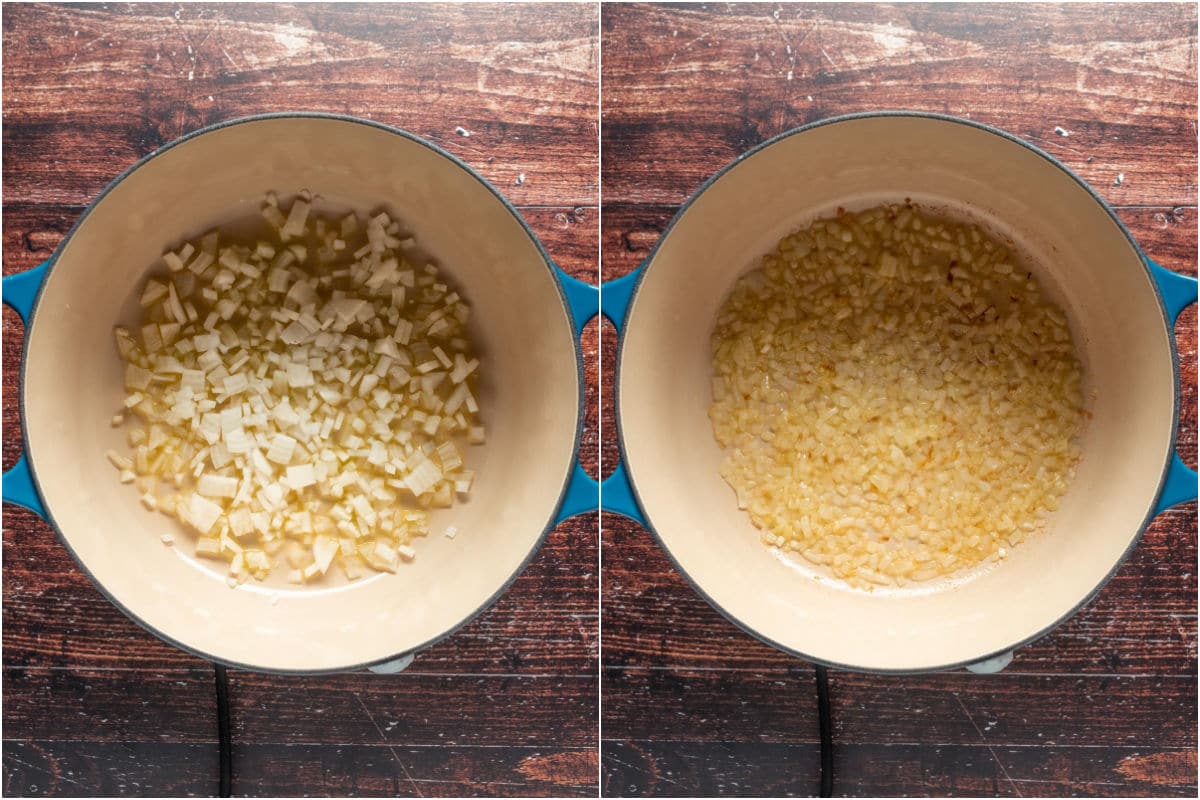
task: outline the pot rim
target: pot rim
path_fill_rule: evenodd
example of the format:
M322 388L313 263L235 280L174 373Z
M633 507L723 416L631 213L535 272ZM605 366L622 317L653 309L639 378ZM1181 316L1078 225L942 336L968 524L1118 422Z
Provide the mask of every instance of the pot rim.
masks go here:
M222 121L194 130L155 149L121 172L87 205L46 261L47 267L25 324L19 378L18 409L22 426L21 440L32 483L45 511L45 519L79 568L106 599L140 627L161 640L191 655L232 668L268 674L291 675L320 675L359 671L386 664L426 649L450 637L493 605L511 586L540 551L550 532L557 526L556 517L566 497L582 438L586 401L582 349L574 330L572 313L556 266L540 241L512 203L491 183L465 162L432 142L398 127L346 114L306 111L286 111L256 114ZM575 357L578 404L574 434L573 457L566 467L557 502L551 510L546 524L521 563L487 599L452 627L420 644L371 661L330 668L312 669L265 667L217 657L185 643L153 627L111 594L76 553L55 519L51 507L43 498L25 423L26 391L25 373L28 362L28 350L44 287L61 254L79 228L104 198L130 175L153 159L200 136L241 124L280 119L319 119L363 125L397 135L432 151L468 174L504 206L534 245L557 290L567 328L571 335Z
M614 382L614 410L617 423L619 462L626 470L630 490L645 519L643 524L677 571L700 597L738 628L767 645L808 662L839 670L872 674L905 675L946 671L963 668L1011 653L1047 635L1090 603L1125 562L1158 512L1155 507L1164 489L1177 438L1181 392L1178 355L1172 323L1144 253L1128 229L1105 200L1086 182L1058 159L1034 145L1000 128L964 118L940 113L898 109L860 112L829 117L790 129L759 143L723 166L699 186L680 207L640 264L618 329L621 333L617 349ZM1073 180L1101 207L1132 247L1156 300L1170 349L1174 385L1170 442L1165 454L1157 488L1148 503L1148 509L1129 544L1098 583L1066 613L1034 633L1006 647L965 660L916 668L867 667L821 659L782 644L760 633L718 604L681 565L656 529L642 502L628 457L626 440L621 427L621 367L626 341L624 333L633 311L636 298L661 246L692 205L719 180L749 158L786 139L833 124L878 118L893 119L927 119L962 125L998 136L1039 156Z

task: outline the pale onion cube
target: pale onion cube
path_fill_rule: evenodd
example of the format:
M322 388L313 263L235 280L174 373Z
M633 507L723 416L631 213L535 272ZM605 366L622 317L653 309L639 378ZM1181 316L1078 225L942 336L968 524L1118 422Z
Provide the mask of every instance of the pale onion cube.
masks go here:
M285 492L278 483L272 483L267 485L256 494L256 496L264 507L270 510L277 510L283 506L285 496Z
M192 338L192 342L197 352L216 351L219 347L221 342L220 335L216 333L206 333L197 335Z
M224 511L221 506L197 494L192 494L186 510L186 521L200 533L205 534L211 531L213 527Z
M271 563L268 554L261 550L254 549L252 550L246 550L243 555L246 567L252 571L265 573L271 569Z
M233 477L222 476L206 473L201 476L197 484L197 492L206 497L214 497L233 498L237 493L239 483L237 479Z
M206 251L202 251L187 265L187 269L198 275L202 275L207 271L214 261L212 253Z
M251 458L250 462L254 470L263 478L272 478L274 474L274 469L264 455L260 449L256 447L250 451Z
M168 346L174 343L178 335L182 328L182 323L160 323L159 327L160 339L164 346Z
M266 454L266 459L275 463L283 465L289 465L297 443L295 439L285 434L279 433L273 438Z
M214 468L220 470L232 462L233 456L228 450L224 442L218 441L198 454L197 462L202 463L205 455Z
M359 394L364 397L368 396L378 384L380 380L379 376L375 375L374 372L363 376L359 384Z
M308 203L301 199L297 199L293 203L285 223L279 231L282 239L296 238L303 233L307 219L310 207Z
M130 470L133 466L133 462L128 458L120 455L114 450L107 450L105 456L119 471Z
M268 291L276 293L283 293L287 291L291 282L291 275L286 269L280 268L273 268L268 273Z
M392 338L398 343L407 346L410 342L414 328L414 324L408 319L401 318L396 324L395 330Z
M297 424L300 420L299 416L292 407L288 399L285 396L271 411L271 415L278 423L286 428Z
M164 283L151 279L146 283L139 301L142 307L148 307L152 306L167 296L168 291L167 287Z
M127 329L119 327L114 330L115 339L118 352L123 359L127 360L132 357L137 348L136 343Z
M443 477L441 470L432 462L427 459L423 458L404 479L406 485L413 494L419 496L429 492Z
M291 578L301 582L317 579L337 560L352 580L366 564L394 572L398 559L414 557L409 538L428 534L428 508L447 507L472 484L451 437L479 424L466 379L476 367L465 331L468 308L428 264L414 272L412 241L387 214L376 214L365 227L352 214L339 226L315 215L308 192L302 192L285 214L269 196L262 212L284 241L222 244L216 231L163 257L164 271L143 284L139 298L145 303L136 338L123 328L115 330L117 349L126 364L126 407L137 413L127 437L135 458L115 461L121 481L135 484L143 504L175 517L201 533L196 553L228 562L233 584L267 575L286 544L303 544ZM412 507L406 493L417 494L421 508ZM125 423L124 411L111 419L114 426ZM302 492L316 483L320 492Z
M126 366L124 382L125 388L130 389L145 390L150 384L154 374L132 363L131 363Z
M240 393L249 388L249 381L247 377L244 373L236 373L230 375L224 379L223 384L224 394L231 396Z
M242 537L254 532L254 528L250 513L246 507L240 507L230 511L227 517L230 530L234 537Z
M340 404L344 399L342 394L331 387L325 386L319 386L316 391L319 397L328 405L333 406ZM328 417L327 420L332 421Z
M362 495L355 495L350 502L360 520L369 524L373 525L378 516L377 513L371 505L367 498Z
M161 333L157 324L152 323L143 326L141 330L143 346L147 353L152 354L160 350L162 346Z
M444 405L443 410L447 415L453 415L464 403L468 393L468 389L466 384L459 383L447 398Z
M397 550L382 541L377 541L371 551L374 557L373 562L375 565L389 571L394 571L397 564Z
M461 466L463 462L459 453L453 442L447 441L437 446L436 452L440 460L443 472L447 473L451 472Z
M287 467L285 482L293 489L297 491L316 483L316 479L313 466L310 464L304 464L300 465Z
M196 540L194 552L197 556L217 559L222 557L222 548L219 539L213 537L201 536Z
M450 374L450 379L452 383L457 384L461 383L478 367L479 363L477 359L465 360L460 354L456 354L456 360L453 369Z
M315 537L313 544L313 552L314 562L319 570L322 574L326 573L334 557L339 550L339 544L337 540L328 536L319 535Z
M241 428L224 434L223 437L226 447L231 454L242 454L247 453L254 447L254 440L249 437Z
M286 370L288 385L293 388L301 388L313 386L315 382L312 371L305 364L289 363Z
M205 371L192 369L184 369L181 374L180 387L188 389L194 392L204 392L206 387Z

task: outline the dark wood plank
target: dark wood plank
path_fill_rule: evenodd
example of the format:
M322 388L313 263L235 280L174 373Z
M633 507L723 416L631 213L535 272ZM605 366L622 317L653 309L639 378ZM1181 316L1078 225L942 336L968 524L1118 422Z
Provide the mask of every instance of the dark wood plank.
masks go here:
M364 743L345 743L330 745L235 745L233 785L240 796L489 796L596 796L597 753L595 748L549 750L534 747L404 746ZM4 743L5 796L44 796L84 794L155 797L196 794L197 787L216 787L217 776L216 748L206 744L119 743L41 740Z
M1119 760L1077 748L992 746L982 744L933 746L860 744L839 745L835 752L835 793L855 797L905 796L1165 796L1194 797L1196 792L1196 755L1194 750L1165 750L1148 756L1136 748L1113 748ZM818 784L819 748L814 744L702 744L668 741L602 742L603 796L815 796Z
M373 742L427 746L440 745L570 747L595 746L597 675L424 673L415 668L395 676L359 674L306 678L281 677L230 671L231 713L235 742L263 744L314 744ZM117 669L108 670L11 668L4 671L4 723L6 739L114 742L215 742L212 670L196 670L188 673Z
M981 736L994 745L1137 746L1149 749L1194 747L1196 691L1192 676L1158 676L1024 675L979 677L965 672L911 677L838 673L830 673L835 739L838 743L951 744L978 742ZM789 669L758 672L628 668L604 671L603 725L605 738L742 743L808 741L815 736L816 704L812 669L796 660Z
M926 110L959 115L1002 127L1047 149L1120 204L1182 205L1196 203L1195 14L1190 6L1007 4L832 5L755 3L714 7L643 4L607 6L603 13L604 196L607 202L679 203L714 171L757 143L796 126L834 115L884 108ZM1054 134L1056 126L1068 131L1068 138Z
M212 4L111 6L14 5L5 15L4 175L6 200L85 204L121 170L149 151L199 127L248 114L299 109L351 114L402 127L437 143L472 165L518 204L575 206L596 203L596 68L598 45L595 11L564 3L533 7L493 4L475 8L441 4L353 5Z
M3 673L3 726L5 739L76 739L102 741L216 742L214 679L212 667L198 661L191 670L114 669L104 670L6 668Z

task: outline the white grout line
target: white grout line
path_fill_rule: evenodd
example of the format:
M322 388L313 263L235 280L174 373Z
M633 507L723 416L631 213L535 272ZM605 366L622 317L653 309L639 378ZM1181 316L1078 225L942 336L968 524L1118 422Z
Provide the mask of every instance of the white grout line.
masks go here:
M598 492L599 511L597 515L596 539L597 561L597 606L596 669L597 684L596 745L596 790L599 797L603 786L603 761L601 747L603 736L603 623L602 619L603 595L603 541L601 520L603 513L603 489ZM603 190L602 97L603 32L602 3L596 1L597 73L596 87L597 207L596 222L597 242L595 276L598 293L603 281L602 255L603 251ZM601 312L597 317L597 480L602 481L604 477L603 448L604 421L603 404L604 391L601 370L603 364L604 318ZM603 311L602 293L598 302L598 308Z

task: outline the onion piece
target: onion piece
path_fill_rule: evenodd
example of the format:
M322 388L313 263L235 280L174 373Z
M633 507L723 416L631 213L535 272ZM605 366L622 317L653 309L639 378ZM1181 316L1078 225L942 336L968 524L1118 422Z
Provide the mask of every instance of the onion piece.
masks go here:
M338 561L348 579L360 578L364 567L393 572L417 555L412 540L428 534L428 508L448 507L470 490L474 474L464 468L462 443L484 441L472 388L479 363L470 352L466 304L440 277L437 265L412 266L412 241L387 214L378 213L362 225L353 213L336 224L319 216L306 193L287 209L268 196L261 213L275 232L265 241L238 241L215 231L162 256L164 273L147 281L138 297L142 315L136 338L125 328L115 329L116 348L125 364L126 408L111 419L114 428L134 420L127 436L133 457L108 452L122 482L135 484L141 504L176 518L195 534L195 554L228 562L230 584L267 577L286 550L294 582L316 581Z

